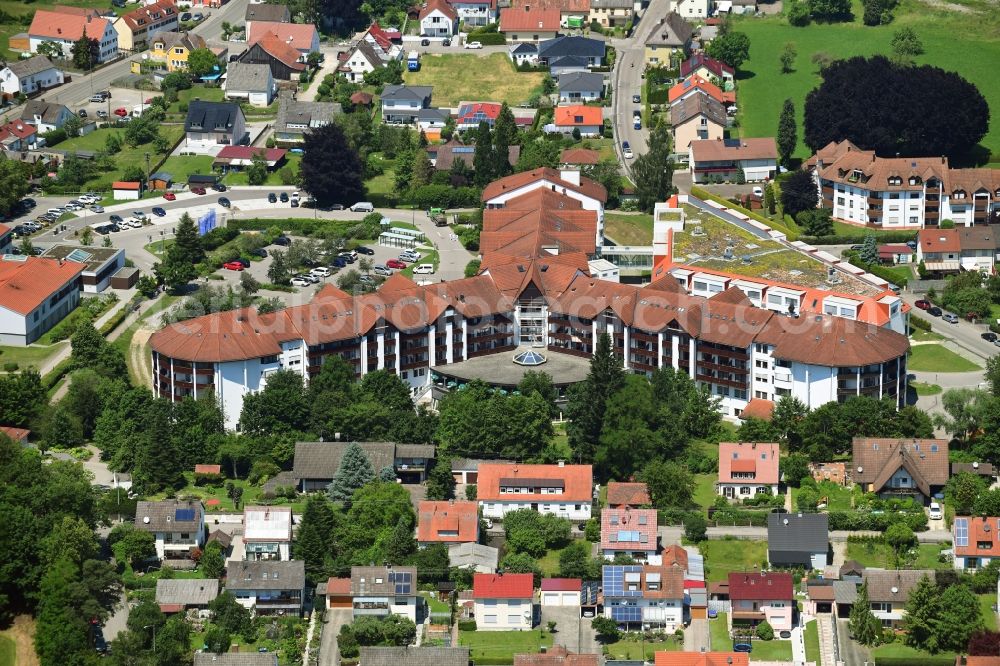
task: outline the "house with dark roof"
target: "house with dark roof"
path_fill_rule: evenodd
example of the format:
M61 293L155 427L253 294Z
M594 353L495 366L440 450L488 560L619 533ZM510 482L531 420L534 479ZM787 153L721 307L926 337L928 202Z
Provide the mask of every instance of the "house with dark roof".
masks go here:
M26 59L11 60L0 72L0 90L4 95L13 96L19 93L28 95L61 85L64 81L63 72L59 69L44 55L37 55Z
M604 616L616 621L627 628L656 627L668 632L672 632L683 625L685 619L684 596L684 574L680 569L666 566L640 565L604 565L602 569L602 581L604 596Z
M363 82L365 74L385 66L387 59L383 59L374 45L368 41L362 39L351 49L338 69L350 81L356 83Z
M829 561L828 515L824 513L786 513L782 514L772 513L768 515L768 561L772 567L800 567L822 571Z
M257 21L276 23L290 23L292 18L287 5L264 3L249 3L246 9L245 18L246 33L249 35L253 27L253 23Z
M646 67L670 67L672 63L683 60L689 52L694 29L692 25L675 12L670 12L653 30L645 44L644 60Z
M559 61L564 58L575 58L582 59L584 69L591 67L598 67L603 64L606 48L604 40L574 35L563 35L538 43L538 63L553 68L558 68Z
M773 178L777 171L777 151L775 139L769 138L746 138L738 139L694 140L690 142L690 161L694 182L699 183L707 182L711 178L722 178L728 180L737 181L741 172L746 182L764 181Z
M699 51L680 64L679 74L682 79L693 75L697 75L710 80L714 78L722 80L726 89L730 89L735 79L735 70L729 65Z
M512 46L509 50L509 55L515 66L519 66L523 64L536 65L538 61L538 45L530 42L522 42Z
M228 66L223 87L225 91L225 99L229 100L246 101L252 106L265 107L270 105L277 92L277 87L269 65L240 62L233 62Z
M177 560L189 560L192 550L203 548L206 536L205 521L205 511L200 501L164 500L160 501L139 501L137 505L134 524L136 529L154 534L157 558L164 561Z
M238 603L260 615L302 614L305 595L305 577L304 562L300 560L284 561L231 561L227 565L226 590L234 595Z
M22 122L34 126L40 135L53 130L61 128L74 114L69 108L62 104L47 102L43 99L33 99L26 102L20 117Z
M936 493L941 492L950 475L948 439L913 439L865 438L855 437L852 446L852 479L866 492L874 493L883 498L908 497L926 505Z
M209 147L223 145L241 145L247 137L245 117L239 103L199 101L190 102L185 122L185 145L189 147Z
M238 653L234 652L217 654L210 651L195 652L193 666L278 666L278 658L276 653L242 652Z
M470 647L444 647L422 646L384 647L360 647L359 666L467 666L470 662Z
M302 492L325 490L337 472L344 454L350 443L344 442L296 442L292 474L299 482ZM430 445L400 444L389 442L357 442L376 473L387 467L394 469L399 479L404 482L421 482L425 477L430 465L435 457L435 447Z
M155 600L162 612L167 613L183 612L191 608L204 609L219 595L219 581L215 579L158 579L156 583Z
M575 103L600 100L603 96L604 90L604 74L597 72L576 71L560 75L558 81L559 101Z
M790 631L793 626L795 603L792 574L777 572L735 572L728 575L729 594L731 603L731 616L734 623L754 626L766 620L775 631Z
M274 129L275 140L280 144L299 144L303 142L305 134L314 129L325 126L332 122L335 116L342 113L341 104L333 102L314 102L300 101L293 98L291 91L282 91L279 95L279 107Z
M424 598L417 593L417 569L411 566L356 566L351 568L350 589L354 619L364 616L384 617L390 615L399 615L419 624L426 615Z
M382 104L382 119L384 123L407 124L412 124L421 110L429 108L431 104L432 86L385 85L380 97Z
M861 579L868 585L868 594L872 612L885 628L895 628L901 626L906 613L906 606L911 592L923 577L927 576L934 583L936 572L932 570L898 570L866 569Z
M670 106L671 130L675 141L674 145L677 152L688 154L692 143L697 140L722 140L728 123L726 111L724 105L714 98L700 94L681 99Z
M436 147L432 163L436 171L450 171L457 160L462 160L470 173L474 172L474 157L475 149L474 145L465 145L457 135L447 142ZM512 167L516 165L520 154L520 145L514 145L508 147L508 161Z
M601 656L597 654L580 654L570 653L563 645L554 645L543 653L533 654L514 654L513 666L598 666L601 662Z
M473 579L473 591L474 609L477 631L492 631L529 630L535 625L534 592L533 574L507 573L492 574L476 573Z

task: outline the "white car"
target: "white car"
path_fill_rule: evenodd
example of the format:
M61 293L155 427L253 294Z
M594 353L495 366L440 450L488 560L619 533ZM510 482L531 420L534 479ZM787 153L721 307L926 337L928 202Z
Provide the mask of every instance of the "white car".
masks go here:
M143 220L133 217L128 220L128 224L133 228L141 228L143 225Z
M758 186L756 186L752 188L752 192L753 196L759 197L763 197L764 193L762 188Z
M937 502L931 502L929 508L929 518L932 520L940 520L943 516L940 504Z
M482 49L483 47L482 43L478 41L471 42L467 42L463 45L465 49Z
M323 266L314 268L309 273L315 276L324 278L331 275L329 268Z
M308 287L311 283L307 280L303 278L296 277L291 279L291 285L298 287Z
M404 251L399 254L398 258L402 261L410 263L416 262L420 259L420 255L415 252L411 251Z
M623 149L623 154L626 159L632 159L634 158L634 154L630 148L627 147Z
M433 264L420 264L413 269L413 274L431 274L435 273Z

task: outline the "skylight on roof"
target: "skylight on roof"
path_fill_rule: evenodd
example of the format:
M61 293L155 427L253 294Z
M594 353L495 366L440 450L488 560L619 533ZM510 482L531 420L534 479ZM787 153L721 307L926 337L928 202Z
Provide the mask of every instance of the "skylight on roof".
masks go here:
M537 366L547 362L545 356L535 351L529 350L516 354L513 358L514 363L525 366Z

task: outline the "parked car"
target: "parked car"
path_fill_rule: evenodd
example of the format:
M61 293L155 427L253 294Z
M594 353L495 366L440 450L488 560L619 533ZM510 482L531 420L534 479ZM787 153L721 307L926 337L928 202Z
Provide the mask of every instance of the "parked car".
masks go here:
M121 118L127 117L129 113L127 109L123 107L119 107L114 110L113 113Z
M359 246L355 248L357 253L371 256L375 254L374 250L370 248L363 246Z
M227 186L222 183L218 182L212 185L212 189L216 191L217 192L223 192L227 191Z
M958 316L952 313L943 313L942 319L947 322L953 324L957 324L959 320Z
M207 193L204 187L196 187L191 189L191 192L196 194L199 195L204 195Z
M283 246L287 246L290 244L290 240L284 236L279 236L274 239L273 244Z
M932 307L932 303L925 299L920 299L913 304L919 309L924 310L928 310Z
M135 209L137 210L132 211L132 215L137 218L142 219L148 218L144 211L140 209Z
M290 202L290 207L295 208L300 206L300 204L299 199L294 199L293 197Z
M163 198L167 201L172 201L176 200L176 195L171 192L167 192L163 194Z
M634 94L632 97L632 102L637 104L642 102L641 101L641 95L639 94Z
M386 266L381 264L374 265L373 271L375 274L385 276L392 276L392 270Z
M294 277L290 280L292 285L298 287L308 287L311 283L303 278L298 277Z
M940 307L935 306L931 306L927 311L931 316L938 317L942 316L943 312Z
M429 46L430 44L430 40L426 38L425 38L421 40L421 46Z
M101 119L107 119L108 117L108 112L104 110L98 110L96 113L97 117Z
M113 214L109 217L109 221L116 224L120 223L124 220L122 217L116 214Z
M189 21L193 18L190 12L185 12L181 14L180 19L182 21Z
M446 38L442 40L442 46L446 47L451 46L451 40L448 38Z
M95 213L104 213L104 207L99 205L95 204L91 206L91 211Z
M287 202L289 201L289 197L288 193L284 192L280 192L279 200L283 203Z
M398 256L400 260L408 262L414 262L420 259L420 255L416 251L407 249L401 252Z
M304 273L297 276L314 284L318 284L320 280L318 277L309 273Z
M81 118L86 118L88 117L88 113L86 109L80 109L78 112L78 116Z
M226 262L223 266L224 269L235 271L243 271L245 267L244 267L243 263L237 260L233 260L235 261Z
M991 343L996 342L998 338L997 334L991 331L988 331L981 334L981 338L986 341Z
M338 204L332 204L329 206L329 210L344 210L344 205L342 204L336 203Z
M351 264L355 263L356 259L355 257L348 253L342 253L337 256L341 259L347 264Z
M395 259L388 259L385 264L388 268L397 269L401 269L406 268L407 264L401 260Z
M464 48L469 49L477 50L483 48L482 42L477 41L467 42L464 46Z
M928 517L932 520L940 520L943 516L940 504L936 501L932 501L929 506L929 512Z
M353 212L359 212L370 213L374 211L374 205L370 202L358 202L353 205L349 209Z
M226 197L219 197L218 200L218 204L223 207L230 208L231 204L230 200Z
M166 212L164 208L160 207L153 207L152 209L152 213L157 216L160 217L164 217L166 216Z
M249 255L263 258L267 258L268 254L265 248L258 248L249 251Z
M331 267L336 268L343 268L347 266L347 263L343 257L338 256L332 259L330 263Z
M267 198L269 203L276 203L277 201L277 196L276 194L272 192L273 193L269 193Z
M622 145L623 154L626 159L633 159L634 155L631 149L629 142L625 141Z
M331 271L327 267L319 266L311 269L310 274L319 277L323 278L331 276Z
M434 268L433 264L420 264L413 269L413 274L434 274Z

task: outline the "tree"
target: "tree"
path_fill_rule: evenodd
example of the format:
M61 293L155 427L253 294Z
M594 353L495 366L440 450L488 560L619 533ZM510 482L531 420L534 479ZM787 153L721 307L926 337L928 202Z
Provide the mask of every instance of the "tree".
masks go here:
M834 235L834 227L830 209L826 208L816 208L799 212L795 219L808 235L816 237L829 236Z
M869 265L878 263L878 247L876 238L873 233L868 233L865 237L860 251L858 255L861 261Z
M217 541L213 540L206 545L198 562L199 567L206 578L221 578L225 568L225 560L221 544Z
M291 275L286 260L286 253L281 251L271 251L272 262L268 269L267 276L272 283L284 285L290 283Z
M894 32L890 45L892 49L895 60L901 63L911 63L913 58L924 53L924 48L921 41L913 29L908 26Z
M603 159L596 164L583 166L582 175L599 183L604 186L608 196L608 207L614 207L619 204L622 187L622 181L618 162L613 159Z
M995 656L1000 653L1000 632L984 630L975 633L970 637L969 642L965 650L969 656Z
M414 526L411 516L400 516L386 543L386 561L393 565L400 565L406 563L410 555L416 551L417 545L414 535Z
M269 375L263 390L246 396L240 418L240 424L244 432L261 436L275 433L302 432L307 424L309 411L301 374L291 370L280 370Z
M592 621L592 627L596 634L598 640L605 644L617 642L620 637L620 633L617 621L611 618L603 616L597 616Z
M905 524L897 522L890 525L886 531L884 536L887 544L893 549L896 561L898 566L899 561L903 552L916 545L916 538L911 528Z
M891 22L892 17L891 8L895 3L895 0L861 0L864 8L862 20L864 24L868 26L876 26Z
M781 200L784 212L795 217L799 212L816 208L819 202L817 187L809 172L802 170L796 170L791 172L782 183Z
M924 574L910 593L906 605L906 613L903 620L903 626L907 632L905 639L906 644L935 653L940 649L938 628L939 616L940 592L928 576Z
M42 385L40 375L32 368L15 373L0 375L0 414L4 414L4 423L19 427L28 426L44 408L48 402L45 389Z
M375 479L375 470L361 448L357 443L352 442L345 450L339 467L326 491L331 501L344 503L348 507L355 491Z
M686 467L676 462L655 460L646 464L640 475L641 480L647 484L652 502L656 508L661 509L677 507L682 508L688 508L692 506L695 487L694 477Z
M482 187L495 179L494 170L496 163L489 124L485 121L480 121L474 136L475 145L473 159L474 179L477 186Z
M562 550L559 555L559 576L569 578L579 578L588 580L598 577L598 572L590 555L591 549L590 543L575 539L571 544Z
M994 397L1000 397L1000 355L996 355L987 359L986 365L985 378L989 386L990 391Z
M849 630L852 637L861 644L870 647L878 645L881 641L882 631L880 621L872 614L867 580L858 588L857 597L851 609L849 617Z
M549 414L555 419L558 415L558 411L555 402L558 397L558 392L552 382L552 378L545 372L529 370L523 376L518 386L518 391L523 395L528 395L535 394L541 397L549 407Z
M136 529L128 532L112 548L116 558L121 562L127 562L132 566L137 568L143 561L156 555L155 540L151 533Z
M852 16L850 0L808 0L808 4L812 17L817 20L824 21L835 21L850 20Z
M87 33L85 28L80 38L74 42L71 48L71 59L75 67L88 71L100 60L100 44L98 40L88 37Z
M966 584L949 585L941 594L937 619L938 641L941 649L959 651L965 648L972 636L984 628L984 623L980 608L977 607L979 599Z
M260 151L253 154L251 164L247 169L247 177L249 185L255 186L264 184L267 179L267 163Z
M494 126L493 141L494 160L493 171L494 178L500 178L510 174L512 170L509 160L509 147L518 143L518 132L514 116L505 101L502 106Z
M774 630L766 620L759 623L755 629L755 634L759 640L769 641L774 639Z
M659 123L652 128L647 144L648 149L646 153L636 158L633 164L632 174L639 202L639 208L646 212L652 212L655 203L665 201L674 190L672 183L673 165L671 158L672 141L669 129L665 124Z
M451 470L451 462L450 458L442 458L435 461L428 474L426 493L428 500L442 501L455 499L455 489L456 485L454 477Z
M396 476L393 466L387 465L380 469L377 475L378 480L384 482L395 482Z
M570 421L567 427L570 443L580 460L592 460L599 444L604 422L604 415L607 399L624 385L624 370L612 347L610 337L603 332L598 338L586 380L571 387L566 411Z
M346 516L338 523L332 543L335 570L341 570L352 565L364 565L374 562L385 562L389 556L389 545L401 519L405 518L411 530L416 522L413 506L408 492L399 484L374 481L356 490Z
M785 483L790 486L794 487L798 487L803 478L811 477L809 469L809 461L808 457L800 453L791 454L780 459L780 469Z
M75 663L86 663L92 654L87 623L78 605L87 598L81 587L79 567L66 558L61 558L48 568L41 582L41 598L38 610L34 643L39 658L42 664Z
M199 79L204 76L211 74L218 66L218 59L214 53L208 48L199 48L190 52L187 59L188 71L192 77Z
M979 475L968 472L959 472L948 480L945 490L946 497L950 500L954 507L956 515L968 515L972 512L977 500L982 492L986 489L986 483Z
M250 611L239 603L231 592L225 591L209 603L208 609L212 611L214 623L226 631L227 635L238 635L247 641L252 641L255 637L255 628Z
M307 501L293 547L294 559L304 560L306 573L310 580L320 580L328 568L332 543L336 526L336 518L331 503L321 494L311 494Z
M797 126L796 122L794 104L791 99L785 99L779 119L776 140L779 155L782 165L788 166L797 143Z
M794 71L794 63L797 56L797 51L793 42L787 42L784 46L780 55L779 59L781 67L781 73L786 74Z
M209 652L217 654L222 654L227 653L231 645L231 636L225 629L219 626L210 626L204 635L203 642Z
M300 171L304 189L309 192L320 206L335 204L350 205L364 198L365 190L362 178L363 172L363 165L356 148L352 148L340 124L331 123L306 134L303 146L304 155L300 164ZM335 170L329 167L333 164L339 165Z
M721 61L737 69L749 58L750 40L746 33L731 31L724 35L720 35L711 41L706 51L708 55Z
M154 269L171 291L178 293L182 291L190 281L197 277L197 270L195 265L203 261L205 256L198 230L194 220L188 213L184 213L175 228L175 237L174 242L167 250L162 263Z
M103 336L97 332L89 318L84 318L77 325L76 329L71 337L71 361L74 369L90 368L101 375L108 377L122 377L127 376L127 368L122 353L105 340Z
M893 156L959 155L978 144L988 129L989 109L985 99L975 86L957 74L927 65L917 67L892 62L883 55L870 58L856 57L832 63L823 73L823 82L806 96L804 134L806 145L815 152L832 141L850 140L861 149L875 151L878 155ZM943 122L948 124L950 132L938 132ZM897 113L902 102L909 110L904 114Z
M707 538L707 522L704 516L699 512L692 512L685 517L683 522L685 530L685 537L689 540L695 543L699 543L703 541Z

